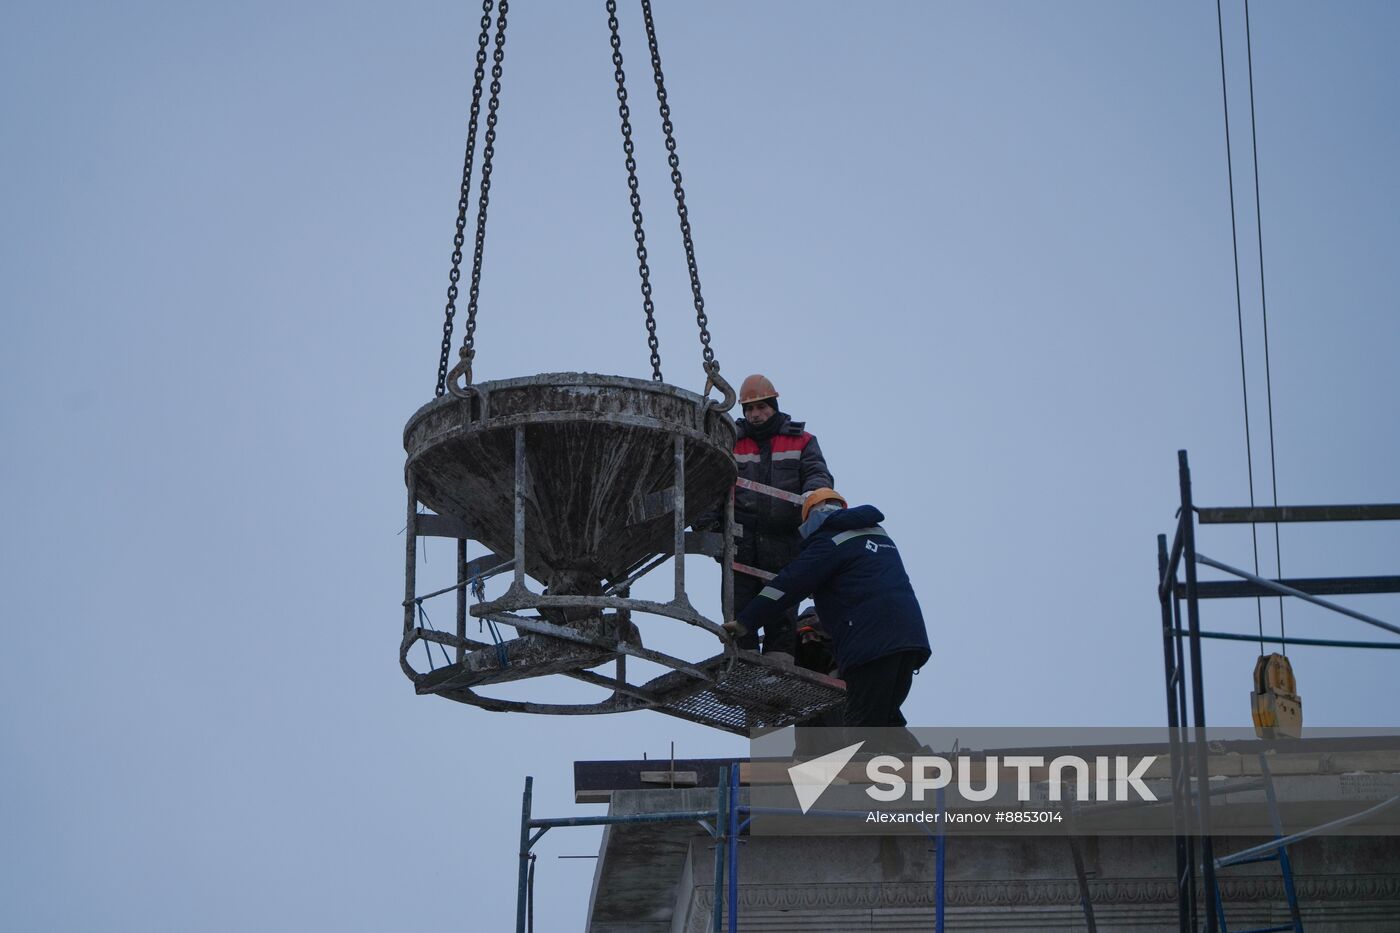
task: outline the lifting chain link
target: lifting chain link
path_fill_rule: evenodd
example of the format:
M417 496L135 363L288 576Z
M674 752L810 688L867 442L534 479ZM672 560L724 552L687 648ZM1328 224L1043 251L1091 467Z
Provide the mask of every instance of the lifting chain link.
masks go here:
M489 38L494 0L484 0L481 17L468 132L460 192L444 324L435 395L440 397L445 393L458 288L460 269L474 158L481 98L485 71L486 49Z
M448 373L447 388L455 397L464 398L471 394L472 366L482 263L484 248L492 169L503 67L505 35L507 24L508 0L500 0L497 12L486 127L483 150L477 220L471 276L468 298L468 315L458 364ZM457 385L459 377L464 385Z
M659 382L663 381L648 260L634 147L625 79L616 0L606 0L616 90L628 179L629 199L631 205L641 290L646 321L647 336L653 380Z
M650 0L641 0L660 112L682 236L702 349L702 364L707 376L707 388L711 383L726 390L727 408L732 407L732 391L719 375L719 364L710 345L711 341L688 214L671 114L667 96Z
M471 111L445 317L436 393L440 397L445 390L462 399L471 394L475 333L503 65L508 0L500 0L497 12L483 151L467 318L457 366L447 369L455 313L477 131L493 0L483 0L482 30L478 42ZM705 402L707 408L729 409L735 402L735 391L720 374L720 366L712 348L679 161L650 0L641 0L665 141L702 350L702 366L706 374L705 395L713 387L722 391L723 400ZM606 4L632 213L653 380L662 381L654 305L623 64L616 0L606 0Z

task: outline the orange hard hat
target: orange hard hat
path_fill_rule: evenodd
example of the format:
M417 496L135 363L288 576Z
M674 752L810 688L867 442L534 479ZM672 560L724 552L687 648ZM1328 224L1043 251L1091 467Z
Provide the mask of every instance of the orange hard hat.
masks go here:
M753 374L744 379L740 387L739 400L741 405L768 399L775 399L780 395L767 377L761 374Z
M833 489L828 487L823 487L812 491L806 495L802 509L802 521L806 522L812 509L822 502L833 501L839 502L843 508L848 506L847 500Z

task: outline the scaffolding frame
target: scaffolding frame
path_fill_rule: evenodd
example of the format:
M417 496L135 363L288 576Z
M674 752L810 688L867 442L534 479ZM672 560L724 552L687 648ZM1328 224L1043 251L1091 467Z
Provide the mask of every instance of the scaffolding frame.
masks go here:
M533 776L526 776L522 800L516 919L516 933L533 933L533 847L551 828L575 826L606 826L626 824L670 822L696 822L715 842L715 855L711 923L711 933L738 933L738 873L740 836L748 829L754 814L787 815L802 812L783 808L757 807L740 802L741 760L734 760L720 767L714 809L584 817L538 818L532 815ZM934 899L935 933L945 933L946 834L941 821L936 831L924 830L934 840L935 862ZM1087 891L1076 851L1075 859L1080 878L1083 908L1093 930L1092 909L1087 900ZM936 791L936 806L939 814L945 810L944 790Z
M522 801L515 933L533 932L533 897L532 847L552 828L576 826L607 826L629 824L670 822L697 823L715 842L714 881L711 928L714 933L721 933L724 922L726 900L729 905L729 931L737 931L738 837L743 827L739 822L739 813L750 808L738 804L739 761L721 766L716 788L715 809L578 817L539 818L532 815L533 776L526 776Z
M1187 451L1178 450L1180 505L1175 533L1169 547L1166 534L1157 537L1158 580L1169 740L1172 766L1172 796L1179 931L1193 933L1199 928L1199 902L1204 900L1206 933L1221 931L1224 923L1218 892L1217 869L1238 863L1241 853L1216 859L1211 831L1211 796L1208 785L1205 701L1202 668L1202 642L1206 639L1262 641L1278 644L1371 649L1400 649L1400 640L1375 642L1333 639L1243 635L1200 629L1200 600L1213 598L1286 597L1298 598L1400 636L1400 627L1321 598L1329 595L1400 594L1400 575L1281 579L1266 579L1204 556L1196 548L1196 524L1248 524L1294 522L1400 521L1400 504L1243 507L1199 507L1194 505ZM1197 565L1205 565L1234 576L1236 580L1198 581ZM1283 852L1286 845L1325 827L1255 847ZM1197 786L1208 788L1204 794L1190 791L1193 769ZM1291 882L1291 872L1285 867L1286 888ZM1297 921L1281 929L1301 928ZM1189 669L1190 705L1186 694Z

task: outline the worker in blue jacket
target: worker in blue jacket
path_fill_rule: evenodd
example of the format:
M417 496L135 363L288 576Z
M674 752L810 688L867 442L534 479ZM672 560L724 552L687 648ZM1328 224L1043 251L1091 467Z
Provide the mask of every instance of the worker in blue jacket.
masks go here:
M879 524L885 516L871 504L848 509L845 499L831 488L812 491L804 503L800 533L804 540L799 554L725 627L737 636L751 632L811 595L831 643L838 671L847 684L846 727L903 727L906 723L900 708L910 689L913 674L928 661L931 651L921 610L895 543Z

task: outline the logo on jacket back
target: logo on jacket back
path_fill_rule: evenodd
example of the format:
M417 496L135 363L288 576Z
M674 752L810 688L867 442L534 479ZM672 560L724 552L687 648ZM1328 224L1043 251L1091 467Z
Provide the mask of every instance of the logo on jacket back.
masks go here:
M865 549L878 555L880 549L883 548L897 549L893 543L878 543L872 539L867 539L865 543Z

